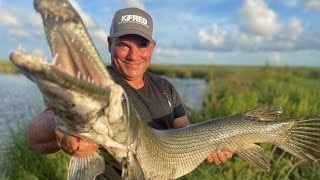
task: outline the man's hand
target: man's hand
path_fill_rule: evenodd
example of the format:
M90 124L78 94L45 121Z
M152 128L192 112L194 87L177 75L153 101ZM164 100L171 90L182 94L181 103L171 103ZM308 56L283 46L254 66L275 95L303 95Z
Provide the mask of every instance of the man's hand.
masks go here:
M211 163L215 163L213 164L218 165L226 161L233 156L233 153L228 151L219 151L214 153L213 153L208 156L207 158L207 162Z
M98 144L91 143L84 140L78 137L71 135L67 134L63 132L57 127L55 130L57 145L65 152L73 156L80 157L88 156L98 150L99 146Z

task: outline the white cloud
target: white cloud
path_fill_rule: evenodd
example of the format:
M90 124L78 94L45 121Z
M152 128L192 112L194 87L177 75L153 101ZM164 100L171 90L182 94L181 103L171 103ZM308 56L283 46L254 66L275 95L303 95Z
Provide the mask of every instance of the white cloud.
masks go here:
M76 10L80 15L83 21L87 28L93 28L97 25L96 24L89 14L88 14L82 10L78 3L74 0L69 0L69 1L71 4Z
M264 51L287 50L292 50L296 48L302 48L301 43L302 38L305 38L303 22L297 18L292 18L282 24L283 28L276 34L272 36L265 36L257 34L244 31L237 26L230 28L221 28L214 24L212 32L210 33L204 28L200 28L198 31L198 43L200 43L200 48L213 49L232 51L233 50L258 51Z
M229 51L237 50L250 51L289 51L299 49L307 49L311 47L320 47L320 42L311 37L317 37L317 31L310 31L310 29L306 29L305 24L301 19L295 17L284 20L282 22L278 21L274 12L268 9L267 5L261 0L247 0L239 11L240 17L235 18L237 23L232 26L219 26L214 22L210 31L205 27L200 27L198 30L198 41L197 47L199 48ZM246 24L242 23L246 21ZM309 31L305 32L305 29Z
M230 34L230 41L235 48L247 50L257 50L265 40L265 37L264 37L260 35L250 34L243 32L239 31L235 29Z
M43 25L42 20L42 19L39 13L34 12L29 14L28 15L29 21L32 26L37 27L41 27L41 29Z
M36 55L41 57L45 56L43 55L45 54L43 49L39 48L34 48L31 53L31 54Z
M90 32L92 32L93 39L94 38L98 41L104 43L105 45L107 44L107 40L108 34L102 29L96 29Z
M304 4L307 9L311 9L315 10L320 11L320 0L305 0L304 3Z
M281 29L281 25L278 21L277 19L277 15L273 10L269 9L265 2L262 0L246 0L245 2L240 9L239 13L238 22L239 25L242 30L249 33L253 33L259 35L267 36L271 36L277 33Z
M289 39L296 41L301 35L302 34L304 30L301 20L300 20L296 18L293 18L289 20L287 25L286 32L283 32L283 34L285 34L289 36Z
M224 46L225 39L226 33L226 32L220 29L217 24L213 24L211 30L212 31L208 31L204 28L200 28L198 31L198 36L200 43L204 44L208 44L212 46L212 47L216 47L220 48Z
M124 0L124 1L127 5L129 7L135 7L139 8L143 10L145 10L144 4L139 0Z
M285 1L280 1L280 3L284 5L286 7L290 8L294 8L298 6L300 0L287 0Z
M32 33L23 29L24 28L10 28L9 30L8 28L8 33L12 40L13 39L19 39L30 38L32 35Z
M0 8L0 25L2 25L12 27L19 27L21 25L19 21L17 16L16 15L15 11L9 10L11 9Z
M285 0L287 1L282 1L280 2L286 6L286 7L291 8L298 8L303 7L307 10L311 10L320 11L320 1L318 0Z
M170 48L171 49L165 48L156 47L155 52L155 53L157 56L166 57L178 57L180 56L180 52L179 50Z

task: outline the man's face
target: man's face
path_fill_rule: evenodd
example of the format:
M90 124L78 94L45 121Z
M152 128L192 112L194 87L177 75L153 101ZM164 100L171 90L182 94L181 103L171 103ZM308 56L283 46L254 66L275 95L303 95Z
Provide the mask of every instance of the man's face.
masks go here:
M136 35L125 35L120 37L111 39L112 38L108 38L109 47L109 51L111 54L112 64L111 64L114 69L117 73L119 75L123 78L128 81L141 80L145 71L146 71L150 64L155 44L151 43L143 37Z

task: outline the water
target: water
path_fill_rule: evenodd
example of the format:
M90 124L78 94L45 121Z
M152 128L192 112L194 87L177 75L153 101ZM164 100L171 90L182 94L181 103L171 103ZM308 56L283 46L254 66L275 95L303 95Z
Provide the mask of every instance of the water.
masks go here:
M42 112L45 108L42 98L42 96L40 92L35 84L25 77L21 75L0 75L0 136L7 132L9 126L13 128L19 123L29 121L38 114ZM206 90L207 85L205 81L200 79L172 79L168 78L174 85L179 93L183 101L187 106L193 110L200 110L202 107L202 97Z
M0 75L0 135L3 135L4 132L6 132L9 126L13 128L19 123L26 122L24 121L29 121L38 114L43 111L45 107L42 98L42 96L36 85L29 80L23 76L19 75Z
M189 109L197 111L201 110L203 107L203 102L202 100L208 86L206 81L202 79L190 79L172 78L167 78L174 86L177 90L183 102Z

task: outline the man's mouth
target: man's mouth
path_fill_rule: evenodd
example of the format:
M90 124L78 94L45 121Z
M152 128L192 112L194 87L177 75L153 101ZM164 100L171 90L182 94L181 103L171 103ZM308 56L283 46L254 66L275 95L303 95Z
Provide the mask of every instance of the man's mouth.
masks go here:
M120 61L128 65L134 66L138 66L144 63L144 61L137 61L139 62L135 61L121 60Z

